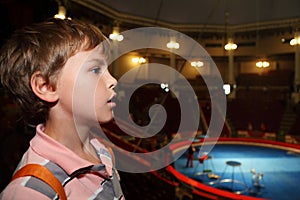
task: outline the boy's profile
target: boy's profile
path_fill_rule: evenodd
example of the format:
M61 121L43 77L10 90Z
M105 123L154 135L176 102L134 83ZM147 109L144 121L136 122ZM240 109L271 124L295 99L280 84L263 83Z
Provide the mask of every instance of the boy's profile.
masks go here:
M62 183L67 199L124 199L120 185L118 174L114 167L112 151L104 146L100 141L90 134L90 127L97 123L104 123L109 121L113 118L112 109L115 105L111 100L115 95L114 88L117 83L107 70L107 62L109 51L109 46L106 38L97 27L74 20L51 19L45 22L35 24L15 32L2 48L0 55L0 69L1 81L4 88L8 89L24 112L26 121L31 124L36 125L36 134L30 142L30 146L17 167L16 171L29 164L37 164L45 167ZM1 192L0 199L51 199L60 198L57 192L42 180L33 176L24 176L15 179Z

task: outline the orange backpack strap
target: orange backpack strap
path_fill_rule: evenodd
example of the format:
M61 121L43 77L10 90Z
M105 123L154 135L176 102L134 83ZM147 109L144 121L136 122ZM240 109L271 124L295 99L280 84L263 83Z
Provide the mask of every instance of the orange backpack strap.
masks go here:
M15 180L17 178L27 176L32 176L37 178L43 181L49 185L58 195L61 200L67 200L67 199L64 188L63 187L59 180L45 167L41 165L37 164L27 164L16 172L13 177L11 181Z

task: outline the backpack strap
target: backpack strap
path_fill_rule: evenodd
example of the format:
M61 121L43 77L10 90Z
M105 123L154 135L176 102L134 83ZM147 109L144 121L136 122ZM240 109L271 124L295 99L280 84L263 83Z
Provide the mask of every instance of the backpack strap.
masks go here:
M16 172L13 177L11 181L15 180L17 178L25 176L32 176L37 178L43 181L49 185L58 195L61 200L67 200L66 196L65 191L60 181L45 167L41 165L37 164L27 164Z

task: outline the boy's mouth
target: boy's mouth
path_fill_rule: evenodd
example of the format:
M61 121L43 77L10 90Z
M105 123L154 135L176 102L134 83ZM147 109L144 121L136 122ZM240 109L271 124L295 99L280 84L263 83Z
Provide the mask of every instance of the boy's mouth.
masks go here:
M113 94L109 100L108 99L107 103L112 103L112 101L116 96L116 94Z

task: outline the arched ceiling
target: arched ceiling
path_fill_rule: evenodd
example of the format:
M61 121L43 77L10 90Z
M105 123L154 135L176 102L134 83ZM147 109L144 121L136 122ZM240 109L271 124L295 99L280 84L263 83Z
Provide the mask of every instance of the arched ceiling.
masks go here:
M242 0L188 0L184 1L180 0L121 0L96 0L118 12L119 12L164 22L176 24L199 24L222 25L226 23L233 25L238 25L243 24L287 19L300 17L300 0L254 0L250 1ZM228 18L226 15L228 12Z
M293 31L300 28L300 0L255 0L251 1L241 0L188 0L184 1L180 0L119 0L61 0L68 4L79 5L82 14L87 13L81 8L86 8L111 19L120 24L143 26L163 26L185 32L198 32L199 30L213 33L224 32L225 28L233 32L244 32L255 31L265 29L290 29Z

